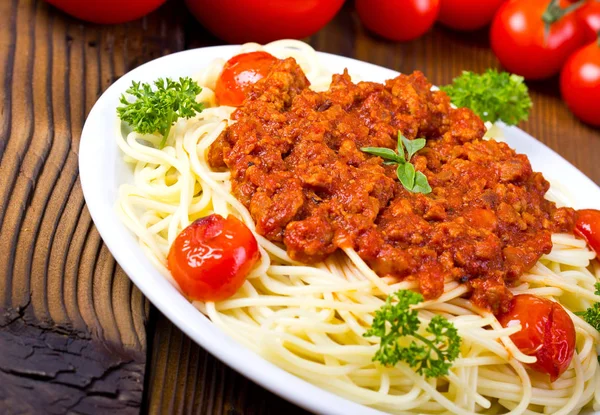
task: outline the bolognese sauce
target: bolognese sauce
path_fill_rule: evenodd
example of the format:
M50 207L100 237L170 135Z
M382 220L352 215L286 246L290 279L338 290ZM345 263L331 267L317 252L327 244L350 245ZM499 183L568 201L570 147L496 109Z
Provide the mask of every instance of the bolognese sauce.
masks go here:
M283 243L292 259L308 263L320 262L340 248L351 247L381 276L415 280L426 299L438 298L443 292L445 279L450 278L469 285L473 302L494 312L506 311L512 296L507 287L552 249L551 232L572 232L576 213L571 208L559 208L543 197L550 185L540 173L533 172L527 156L514 152L506 143L482 139L486 130L482 120L467 108L452 108L446 93L431 90L431 85L421 72L399 76L382 84L370 82L353 83L348 74L334 75L330 88L324 92L312 91L301 69L292 58L276 62L266 76L254 85L243 104L232 115L233 122L210 148L209 159L212 168L230 168L234 195L248 208L256 224L257 232L274 242ZM396 178L395 166L385 166L380 158L361 152L362 146L396 148L398 131L408 139L427 138L427 146L410 159L417 171L424 173L433 189L428 195L407 191Z

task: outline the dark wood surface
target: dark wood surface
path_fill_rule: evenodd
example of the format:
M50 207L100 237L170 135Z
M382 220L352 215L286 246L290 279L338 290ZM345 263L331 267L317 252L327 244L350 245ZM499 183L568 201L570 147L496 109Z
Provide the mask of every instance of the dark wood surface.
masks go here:
M177 51L222 43L201 29L179 0L172 0L144 19L122 25L102 26L86 23L68 17L40 0L2 0L0 8L0 413L139 413L268 414L305 412L278 398L220 363L187 338L147 302L111 257L93 225L84 202L78 178L77 158L80 134L86 116L94 102L113 81L131 69L154 58ZM351 0L324 29L307 40L318 50L352 57L405 72L421 69L435 85L449 82L463 70L483 71L498 64L488 47L487 31L460 34L438 27L419 40L399 45L373 37L359 25ZM530 84L534 105L530 118L522 128L554 149L599 184L600 180L600 132L575 120L560 99L556 79Z

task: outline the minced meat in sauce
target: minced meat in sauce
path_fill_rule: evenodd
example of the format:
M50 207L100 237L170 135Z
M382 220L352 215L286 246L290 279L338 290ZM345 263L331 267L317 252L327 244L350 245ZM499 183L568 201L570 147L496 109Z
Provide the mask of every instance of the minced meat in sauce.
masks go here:
M269 75L257 82L245 102L231 117L237 122L227 127L209 151L209 161L214 168L228 167L232 172L233 193L249 210L256 223L257 232L272 241L284 243L291 258L306 263L321 261L341 247L353 247L379 276L415 279L425 299L437 298L443 293L445 277L470 285L471 298L477 305L499 312L507 309L511 296L507 286L535 264L542 254L551 252L551 232L572 232L575 212L543 199L550 185L540 173L533 172L527 156L517 153L504 143L482 139L486 130L480 118L467 108L453 109L446 93L430 90L431 86L422 73L401 75L382 84L368 82L352 83L348 74L334 75L330 90L323 92L313 92L303 72L292 58L275 63ZM383 165L382 160L361 151L364 146L396 148L398 131L409 139L425 137L428 144L411 159L417 171L425 173L432 188L431 194L411 193L397 179L395 167Z

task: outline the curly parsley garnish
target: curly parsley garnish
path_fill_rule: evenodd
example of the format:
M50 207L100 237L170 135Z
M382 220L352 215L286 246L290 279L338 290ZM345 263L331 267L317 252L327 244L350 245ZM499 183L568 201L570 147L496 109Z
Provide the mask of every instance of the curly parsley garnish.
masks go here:
M523 77L505 72L499 72L494 69L489 69L484 73L480 75L465 70L462 75L454 79L452 84L439 88L450 96L452 103L459 107L468 107L485 121L495 122L501 120L508 125L515 125L523 120L527 120L532 103Z
M582 317L586 322L592 326L598 331L600 332L600 303L595 303L593 306L582 312L577 312L576 314ZM595 294L600 296L600 283L596 283L595 286L596 289Z
M149 83L141 83L133 81L131 87L125 91L136 99L130 103L124 93L120 98L121 106L117 107L117 112L120 119L130 125L134 131L143 134L160 133L163 138L159 146L160 148L164 147L171 128L178 118L190 118L203 109L203 104L196 102L196 97L203 89L189 77L181 77L178 82L168 78L164 79L160 78L154 81L155 90Z
M427 194L432 191L426 176L421 172L415 170L414 165L410 163L411 157L425 146L426 140L423 138L412 140L407 139L398 131L398 137L397 152L388 148L372 147L365 147L361 148L362 151L385 159L384 164L397 164L397 175L399 180L406 189L414 193L420 193Z
M365 333L364 337L376 336L381 338L380 347L373 357L373 361L377 361L386 366L394 366L400 361L405 362L418 373L427 377L439 377L447 374L453 362L459 355L461 339L454 325L443 316L437 315L433 317L424 331L419 332L421 323L417 311L410 307L423 301L422 295L409 290L400 290L388 297L385 304L377 311L371 328ZM392 303L393 298L398 302Z

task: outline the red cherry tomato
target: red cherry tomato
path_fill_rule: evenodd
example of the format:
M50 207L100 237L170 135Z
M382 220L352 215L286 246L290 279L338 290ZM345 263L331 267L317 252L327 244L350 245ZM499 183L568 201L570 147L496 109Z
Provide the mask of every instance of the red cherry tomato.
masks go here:
M524 354L537 357L537 362L530 365L531 368L539 372L549 374L552 381L556 380L569 366L575 350L576 335L574 325L570 317L561 305L550 300L527 294L513 296L508 312L497 316L502 326L507 327L517 324L522 325L522 330L510 336L515 344Z
M356 0L356 9L360 19L366 28L379 35L385 38L397 41L408 41L419 37L425 33L431 28L435 21L439 11L439 0Z
M586 43L589 42L593 42L597 37L600 30L600 1L588 1L587 3L577 10L576 15L583 28Z
M527 79L543 79L557 74L569 56L579 47L583 44L583 29L579 26L574 12L564 15L550 25L549 33L545 34L545 23L542 17L549 9L550 0L509 0L499 9L494 18L491 29L491 45L494 52L504 67L509 71L523 76ZM551 14L558 18L561 11L555 9Z
M220 105L240 106L243 102L250 87L260 79L267 75L270 69L277 59L268 53L260 51L240 54L233 57L226 63L217 81L215 92L217 100Z
M154 10L164 3L167 0L138 0L134 1L112 0L93 1L71 0L45 0L49 3L60 9L66 13L79 19L95 23L106 24L113 24L122 23L140 18Z
M600 43L594 42L574 53L567 61L562 70L560 82L561 91L563 98L572 112L579 118L585 122L595 126L600 126Z
M258 244L252 232L240 221L231 215L225 218L216 213L193 222L178 235L171 247L168 257L168 265L172 275L179 285L185 295L191 300L208 301L219 301L231 297L243 284L247 275L259 258Z
M575 234L586 240L588 244L595 252L597 256L600 256L600 210L590 209L585 209L577 211L577 219L575 227Z
M186 4L192 13L207 29L218 37L230 43L240 43L251 42L266 43L274 40L287 38L300 39L314 34L333 18L342 6L344 0L195 0L186 0Z
M440 9L438 19L443 25L456 30L465 31L476 30L482 28L491 22L495 13L506 0L440 0Z

